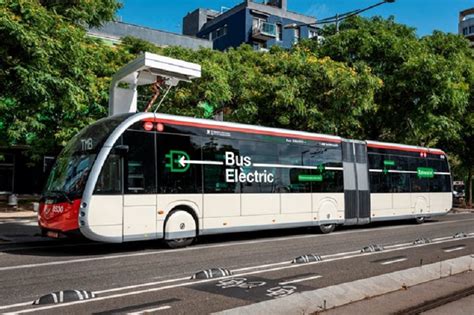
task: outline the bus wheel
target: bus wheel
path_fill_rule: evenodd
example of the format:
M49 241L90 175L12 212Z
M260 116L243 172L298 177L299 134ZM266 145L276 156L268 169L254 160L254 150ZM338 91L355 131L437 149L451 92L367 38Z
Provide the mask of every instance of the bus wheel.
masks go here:
M417 224L423 224L425 221L425 217L418 217L415 219Z
M165 232L164 237L165 243L172 249L185 247L191 245L197 235L197 225L195 220L193 216L188 212L184 210L179 209L175 209L170 213L165 221L164 232Z
M194 240L194 238L183 238L181 239L165 240L166 245L172 249L182 248L188 246L192 244Z
M335 224L325 224L323 225L319 225L319 227L318 227L321 233L325 234L329 234L329 233L333 232L336 226Z
M40 236L43 237L47 237L47 232L49 232L45 229L44 228L40 228Z

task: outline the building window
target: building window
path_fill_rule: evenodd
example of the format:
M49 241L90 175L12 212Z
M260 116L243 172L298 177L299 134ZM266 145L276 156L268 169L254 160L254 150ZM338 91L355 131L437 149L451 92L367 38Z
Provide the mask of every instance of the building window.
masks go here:
M464 28L463 29L463 35L468 35L468 28L466 27Z
M301 30L298 26L298 28L295 28L294 31L294 43L296 43L300 41L301 34Z
M310 29L309 32L309 38L314 38L318 37L318 34L316 30L314 30Z
M470 26L469 29L469 34L474 34L474 26Z
M211 33L211 39L214 40L215 40L226 35L227 35L227 25L223 25L225 26L219 28L215 30Z
M263 19L255 18L253 18L252 24L253 30L259 30L262 23L265 22Z
M276 40L278 41L282 41L283 39L283 29L282 24L279 23L275 26L277 26L277 36Z

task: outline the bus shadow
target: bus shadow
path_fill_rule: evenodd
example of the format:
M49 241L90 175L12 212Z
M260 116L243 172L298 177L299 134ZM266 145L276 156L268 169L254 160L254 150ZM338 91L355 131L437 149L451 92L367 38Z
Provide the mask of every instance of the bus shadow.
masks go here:
M144 251L165 250L170 250L163 241L159 240L129 242L117 244L109 243L101 243L88 240L82 237L71 239L45 240L39 237L39 229L31 225L25 232L29 231L31 235L35 235L34 231L38 231L35 236L39 241L23 243L0 243L0 253L4 253L9 255L30 256L59 257L89 257L118 254L117 255ZM199 237L193 246L201 246L241 242L252 241L271 241L276 238L293 237L318 234L317 227L306 227L304 228L297 228L248 232L233 233L203 236ZM340 226L330 235L337 235L341 233L366 229L376 231L382 228L396 226L413 226L417 224L413 221L402 220L398 221L392 221L372 223L367 225L353 226ZM437 222L437 220L431 220L424 223Z

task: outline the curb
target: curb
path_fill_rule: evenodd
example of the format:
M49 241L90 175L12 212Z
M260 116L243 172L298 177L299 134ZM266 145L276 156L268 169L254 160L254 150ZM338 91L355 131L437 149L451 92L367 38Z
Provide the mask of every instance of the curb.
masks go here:
M419 284L473 270L474 264L474 254L427 265L394 272L373 277L359 280L310 291L299 293L283 298L261 302L216 313L215 314L300 314L310 314L333 308L354 302L400 290L400 289L414 286Z

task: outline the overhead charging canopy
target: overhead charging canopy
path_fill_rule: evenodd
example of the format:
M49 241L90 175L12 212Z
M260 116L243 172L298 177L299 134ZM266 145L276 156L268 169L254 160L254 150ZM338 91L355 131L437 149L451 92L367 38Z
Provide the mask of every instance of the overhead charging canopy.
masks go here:
M181 81L189 82L193 79L201 77L201 65L146 52L120 69L113 77L110 89L109 112L109 116L137 111L137 87L141 85L147 85L154 84L159 79L163 80L168 87L175 86Z

